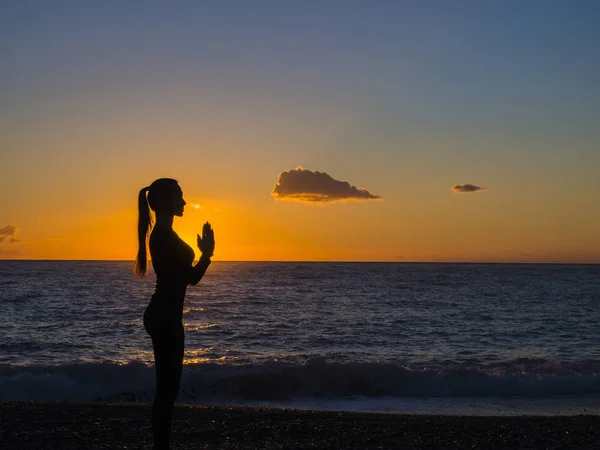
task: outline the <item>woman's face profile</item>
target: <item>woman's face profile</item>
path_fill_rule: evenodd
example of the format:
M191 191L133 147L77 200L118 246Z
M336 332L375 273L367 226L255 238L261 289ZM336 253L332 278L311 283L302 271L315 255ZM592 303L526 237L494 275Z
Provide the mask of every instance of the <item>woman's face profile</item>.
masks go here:
M179 217L183 216L184 208L186 204L185 200L183 198L183 194L181 189L178 185L177 188L174 190L172 202L174 215L179 216Z

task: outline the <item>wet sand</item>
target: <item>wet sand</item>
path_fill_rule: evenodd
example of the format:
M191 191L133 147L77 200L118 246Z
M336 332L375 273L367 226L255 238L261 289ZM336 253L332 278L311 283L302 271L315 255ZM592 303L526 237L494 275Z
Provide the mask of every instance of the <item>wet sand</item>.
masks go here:
M587 449L600 448L600 416L510 417L432 416L312 411L239 407L176 406L173 426L172 449L303 448L351 448L462 449ZM150 405L121 403L22 403L0 402L0 447L6 449L151 449L151 438L149 425Z

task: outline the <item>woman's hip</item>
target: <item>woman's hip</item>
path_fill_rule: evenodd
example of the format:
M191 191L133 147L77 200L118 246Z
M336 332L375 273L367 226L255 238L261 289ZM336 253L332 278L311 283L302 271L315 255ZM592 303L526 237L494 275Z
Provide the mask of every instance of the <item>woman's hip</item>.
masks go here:
M143 323L148 334L153 335L157 333L164 334L171 334L178 335L183 332L183 326L180 315L175 311L173 311L169 308L160 307L152 303L144 310Z

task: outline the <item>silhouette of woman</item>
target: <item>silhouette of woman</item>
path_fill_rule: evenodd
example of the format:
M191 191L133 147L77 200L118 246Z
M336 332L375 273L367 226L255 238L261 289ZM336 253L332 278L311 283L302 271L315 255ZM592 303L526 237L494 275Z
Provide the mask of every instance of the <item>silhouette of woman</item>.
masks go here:
M139 247L134 269L135 274L141 277L145 275L147 267L146 243L148 231L152 229L149 240L150 254L156 277L156 288L149 304L144 313L144 326L151 338L155 357L156 389L152 412L152 427L155 449L169 449L169 444L173 406L179 391L184 355L184 331L182 320L184 299L188 283L196 285L202 278L211 262L215 244L213 230L208 222L204 224L201 237L197 234L197 245L202 254L197 264L193 266L194 250L179 237L172 228L174 216L182 216L185 203L181 189L176 180L165 178L155 180L150 186L141 189L138 198L139 219L138 224L138 235ZM153 229L149 208L155 211L156 221Z

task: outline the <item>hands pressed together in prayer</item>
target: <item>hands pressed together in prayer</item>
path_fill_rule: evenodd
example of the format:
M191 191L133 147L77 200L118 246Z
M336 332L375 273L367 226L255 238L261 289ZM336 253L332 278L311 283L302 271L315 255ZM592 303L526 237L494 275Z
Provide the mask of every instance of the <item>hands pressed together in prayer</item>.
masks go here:
M208 221L203 226L202 233L202 237L197 234L197 245L203 256L208 257L212 257L214 253L215 243L214 235L214 231Z

